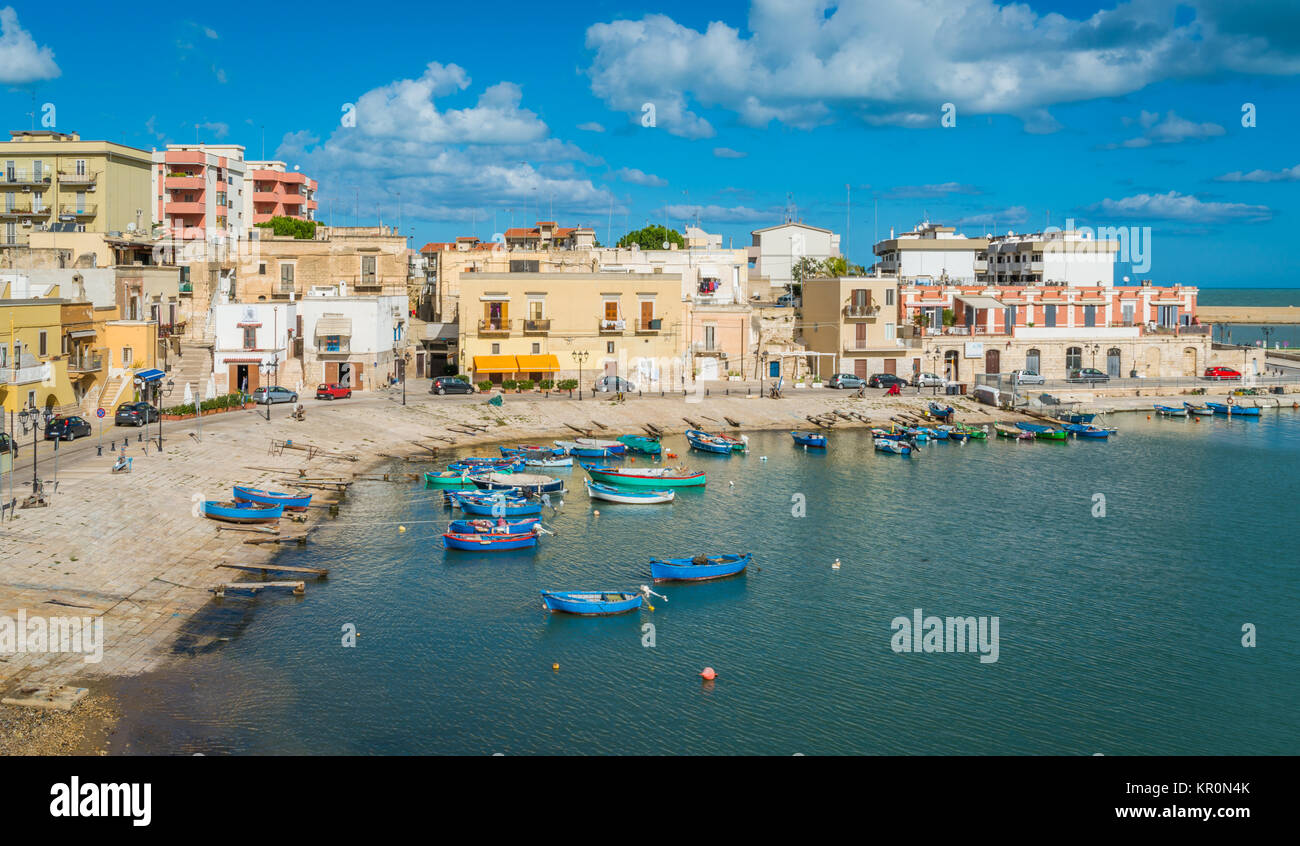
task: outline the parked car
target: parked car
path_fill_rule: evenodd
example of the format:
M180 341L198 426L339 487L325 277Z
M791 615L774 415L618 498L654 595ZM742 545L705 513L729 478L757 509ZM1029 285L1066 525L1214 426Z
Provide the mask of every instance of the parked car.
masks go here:
M1240 372L1230 368L1222 367L1210 367L1205 370L1204 378L1214 380L1239 380L1243 377Z
M860 388L866 383L866 379L849 374L834 374L826 383L829 388L843 389L848 388L855 389Z
M6 451L10 452L14 459L16 460L18 456L18 443L8 432L0 432L0 454Z
M925 373L920 373L913 377L911 384L915 387L944 387L948 384L948 380L936 374L927 372Z
M288 389L278 386L260 387L254 390L252 396L254 402L262 404L291 403L297 403L298 395Z
M796 307L800 306L800 298L788 293L780 296L776 301L776 305L780 307Z
M1109 376L1105 373L1094 368L1081 368L1071 372L1067 380L1071 382L1080 382L1093 383L1108 382Z
M71 441L78 437L92 435L92 429L91 424L79 416L57 417L47 425L45 433L45 440L64 440Z
M146 402L128 402L119 406L114 416L114 424L118 426L133 426L140 427L159 420L159 410Z
M874 388L887 388L896 384L903 388L908 384L907 380L893 374L873 374L868 381L868 386Z
M352 394L351 388L334 383L320 384L316 390L316 399L331 400L339 398L350 398Z
M1034 384L1041 385L1045 385L1045 377L1035 371L1022 369L1013 371L1011 375L1013 384L1022 385L1030 385Z
M611 376L602 376L594 383L593 390L597 392L634 392L638 389L635 384L621 377Z
M449 393L462 393L466 394L473 393L474 389L469 383L458 377L454 376L444 376L433 379L430 392L439 395L445 395Z

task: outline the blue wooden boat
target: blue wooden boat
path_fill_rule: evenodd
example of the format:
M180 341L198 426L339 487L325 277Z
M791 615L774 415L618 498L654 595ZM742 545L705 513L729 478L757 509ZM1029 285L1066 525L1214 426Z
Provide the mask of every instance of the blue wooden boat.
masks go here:
M515 447L503 446L498 447L503 457L511 459L530 459L563 456L564 451L556 447L533 445L521 445Z
M1074 412L1063 414L1059 417L1066 423L1079 424L1089 424L1093 422L1096 415L1093 413Z
M967 441L970 437L970 432L962 427L944 424L936 427L942 439L961 441Z
M449 532L442 535L444 548L480 552L502 551L527 548L537 546L537 533L531 532L512 534L462 534Z
M935 417L941 419L946 420L952 417L954 413L954 409L950 406L944 407L940 407L937 403L931 402L928 407L931 414Z
M447 469L453 471L468 471L475 474L490 472L520 472L525 468L524 460L517 458L502 459L483 459L473 460L463 459L448 465Z
M1063 441L1067 439L1067 435L1065 431L1055 427L1037 424L1017 422L1015 426L1023 431L1031 432L1038 439Z
M692 430L685 431L685 436L691 448L702 451L719 454L731 454L733 450L733 444L728 440L724 440L699 430Z
M626 449L622 444L618 444L616 449L606 446L600 446L580 443L576 441L557 441L553 442L568 455L581 458L621 457Z
M202 508L204 516L214 520L235 523L270 523L278 521L283 512L283 506L248 502L229 502L205 501Z
M1086 438L1103 439L1108 438L1111 431L1089 424L1066 423L1063 427L1067 432L1078 438Z
M1157 404L1153 407L1159 415L1171 417L1186 417L1188 413L1186 407L1174 407Z
M658 455L662 453L662 446L659 440L647 437L634 435L625 435L616 439L625 446L629 450L637 453L651 455Z
M827 438L823 435L819 433L811 432L791 431L790 433L796 445L806 446L812 448L826 448L827 444Z
M714 556L699 555L692 558L669 558L665 559L653 558L650 562L652 578L657 582L668 581L701 581L727 577L743 572L752 561L752 553L743 554L725 554Z
M644 599L642 593L627 591L543 591L541 593L544 606L548 611L587 616L606 616L624 613L638 609L642 606Z
M511 518L540 514L542 509L541 503L529 502L516 498L485 499L460 497L456 492L449 492L455 505L466 514L480 516Z
M948 431L937 428L932 428L926 427L924 430L930 440L948 440L949 438Z
M527 468L571 468L575 462L572 456L564 456L562 457L530 458L525 459L525 464Z
M269 491L236 484L233 488L233 497L236 502L249 502L267 505L281 505L285 511L305 511L309 505L312 498L311 494L294 494Z
M908 456L912 453L914 447L902 440L882 438L874 439L875 450Z
M901 430L892 429L888 430L877 428L873 428L871 432L873 439L894 440L903 440L905 436Z
M1231 406L1224 404L1211 402L1207 402L1206 406L1213 411L1214 414L1223 415L1228 415L1232 417L1260 417L1260 409L1257 407L1248 407L1236 405Z
M504 526L499 525L494 519L461 519L449 521L448 533L459 534L518 534L532 530L533 525L540 523L540 518L534 516L511 521L506 521Z
M1189 414L1197 416L1209 416L1214 414L1213 410L1205 406L1199 406L1188 402L1184 402L1183 405Z

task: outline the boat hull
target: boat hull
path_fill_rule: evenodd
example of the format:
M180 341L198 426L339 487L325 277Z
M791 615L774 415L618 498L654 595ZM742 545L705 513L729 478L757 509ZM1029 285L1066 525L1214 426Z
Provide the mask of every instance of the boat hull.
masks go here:
M658 504L672 502L675 497L675 493L672 489L662 490L655 490L646 488L621 490L613 486L587 481L586 486L590 498L609 502L627 504Z
M806 433L795 431L791 431L791 435L796 445L805 446L811 448L826 448L827 444L827 438L823 435L812 433Z
M623 436L617 439L621 443L630 451L641 454L652 455L658 455L662 453L662 444L657 440L639 436Z
M467 474L457 473L453 471L447 471L443 473L437 473L430 471L424 474L425 483L434 487L447 488L475 488L474 483L469 479Z
M700 451L718 454L732 454L733 446L730 442L722 441L706 433L695 430L688 430L685 435L691 448Z
M561 592L541 591L544 607L553 613L564 613L582 616L607 616L625 613L636 610L642 606L645 597L638 593L611 591Z
M458 534L449 532L443 535L444 548L478 552L502 551L535 547L537 542L537 535L531 532L518 534L501 535L493 534Z
M1235 417L1260 417L1260 409L1256 407L1229 406L1224 404L1214 403L1206 403L1207 407L1211 409L1214 414Z
M1109 437L1110 431L1087 424L1066 424L1064 428L1070 434L1078 438L1105 439Z
M243 524L272 523L277 522L283 514L283 507L279 505L267 505L249 502L237 503L224 503L206 500L203 504L203 513L205 517L218 521Z
M731 554L711 557L706 564L693 564L691 558L651 559L651 575L655 582L672 581L704 581L724 578L740 574L752 561L752 554L747 553L742 555Z
M707 479L706 474L702 471L679 476L639 473L632 470L619 470L602 468L586 463L581 465L595 481L622 487L647 487L655 489L700 486L705 486Z
M481 476L474 476L470 479L478 488L493 491L501 491L518 490L534 494L564 491L564 480L550 477L528 474L500 474L492 473Z
M532 530L532 526L540 522L540 517L527 517L518 520L508 521L505 527L497 526L495 520L488 519L476 520L459 519L451 521L447 531L452 534L519 534Z

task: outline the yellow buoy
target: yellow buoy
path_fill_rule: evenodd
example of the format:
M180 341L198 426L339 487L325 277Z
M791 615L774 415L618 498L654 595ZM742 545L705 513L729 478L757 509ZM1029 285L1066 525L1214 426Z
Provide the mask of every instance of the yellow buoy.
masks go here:
M596 510L593 510L593 516L598 516L600 515L600 511L598 509L594 509Z
M560 665L557 663L553 663L552 668L554 670L558 670Z
M399 532L403 532L407 531L405 526L400 526L400 524L398 528Z

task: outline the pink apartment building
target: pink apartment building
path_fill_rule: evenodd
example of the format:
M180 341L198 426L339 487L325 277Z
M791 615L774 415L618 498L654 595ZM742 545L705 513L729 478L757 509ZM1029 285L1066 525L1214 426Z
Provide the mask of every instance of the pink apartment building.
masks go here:
M264 223L275 217L289 217L304 220L315 220L318 205L315 196L318 185L316 181L299 172L287 170L284 162L278 161L247 161L249 172L248 178L252 183L252 224Z
M220 241L243 237L247 227L246 167L243 157L244 147L237 145L177 144L152 153L153 220L163 225L174 239Z

